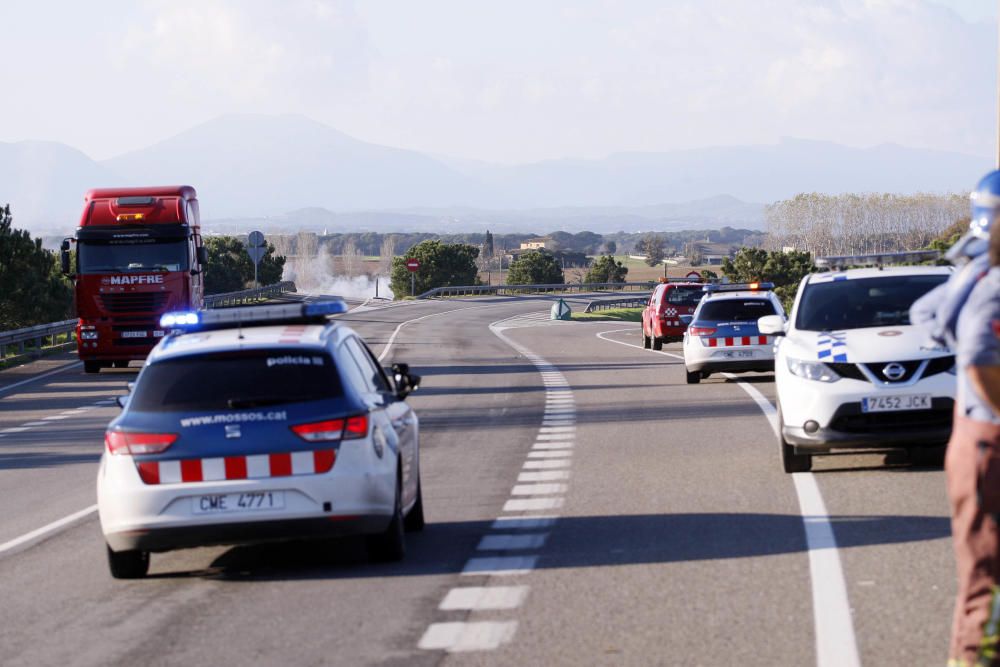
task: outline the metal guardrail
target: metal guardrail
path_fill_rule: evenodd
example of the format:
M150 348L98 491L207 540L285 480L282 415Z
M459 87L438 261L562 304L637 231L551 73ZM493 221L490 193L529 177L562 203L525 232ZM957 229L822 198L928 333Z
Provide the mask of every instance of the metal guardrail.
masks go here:
M9 348L16 345L16 352L11 359L31 354L37 354L47 347L53 347L75 343L75 331L78 320L72 319L63 321L44 324L19 329L0 332L0 362L8 359ZM295 282L283 281L275 284L259 288L205 296L205 308L216 308L250 304L265 299L296 291ZM66 335L66 340L60 344L55 341L62 335ZM50 345L45 344L47 338Z
M590 301L584 311L586 313L617 308L628 307L643 307L648 302L650 294L629 297L602 299Z
M204 296L205 308L217 308L251 304L259 301L263 298L271 298L289 292L296 292L296 287L293 281L283 281L268 286L251 289Z
M643 282L605 283L530 284L526 285L490 285L468 286L454 286L434 288L415 297L421 299L450 296L477 296L487 294L496 294L557 293L610 290L629 291L642 289L647 290L651 289L657 284L653 280Z
M16 347L16 353L11 357L19 357L32 352L39 352L46 347L71 344L75 341L75 330L77 323L77 319L67 320L0 332L0 361L6 360L8 356L10 347ZM57 343L57 339L65 334L66 340L62 343ZM49 346L44 345L47 338L49 342Z

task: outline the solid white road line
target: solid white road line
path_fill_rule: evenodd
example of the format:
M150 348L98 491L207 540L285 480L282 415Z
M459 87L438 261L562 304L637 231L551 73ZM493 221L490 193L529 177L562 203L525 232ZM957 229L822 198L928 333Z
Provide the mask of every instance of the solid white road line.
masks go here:
M30 422L22 424L23 427L30 428L47 425L45 421L33 421L35 422Z
M440 604L438 608L445 611L460 610L474 611L515 609L522 605L529 590L528 586L489 586L487 587L469 587L457 588L450 590Z
M536 534L493 534L484 536L477 546L477 550L482 551L509 551L535 549L543 547L548 536L548 533L538 533Z
M516 556L505 556L475 557L468 560L461 574L468 576L479 576L483 575L498 576L518 575L528 573L536 567L538 559L537 555L520 555Z
M11 433L18 433L23 432L29 430L29 428L24 426L18 427L11 427L3 429L0 433L6 434Z
M860 661L847 590L834 532L815 476L811 473L794 473L792 477L805 529L810 569L816 643L816 663L818 667L860 667ZM776 410L767 398L755 387L732 374L724 373L726 377L734 380L760 408L777 436ZM618 329L595 334L602 340L642 350L641 346L605 337L606 335L635 329ZM683 355L660 351L644 350L682 360Z
M0 388L0 395L7 393L18 387L34 382L82 365L82 362L73 362L44 373L38 375L31 378L10 384Z
M455 652L493 650L509 642L515 634L517 626L516 621L482 621L478 622L457 622L433 623L428 628L418 644L418 648L426 650L441 650Z
M5 555L28 548L36 544L84 519L97 510L97 505L95 504L23 535L8 541L0 545L0 556Z

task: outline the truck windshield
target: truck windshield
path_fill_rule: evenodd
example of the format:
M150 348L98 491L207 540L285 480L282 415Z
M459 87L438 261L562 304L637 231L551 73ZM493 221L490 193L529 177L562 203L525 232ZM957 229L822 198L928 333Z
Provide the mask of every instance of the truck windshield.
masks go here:
M339 398L343 396L342 387L331 357L325 352L290 348L221 353L177 358L151 364L144 369L129 401L129 409L147 412L181 412L197 410L249 409L298 402Z
M801 330L825 331L887 326L909 325L909 309L916 300L948 278L946 274L902 275L814 283L807 285L802 295L796 319L796 328Z
M113 272L126 272L135 270L146 271L179 271L188 269L188 242L182 239L165 239L150 243L113 243L104 241L82 240L77 244L78 260L78 271L82 274L89 274Z

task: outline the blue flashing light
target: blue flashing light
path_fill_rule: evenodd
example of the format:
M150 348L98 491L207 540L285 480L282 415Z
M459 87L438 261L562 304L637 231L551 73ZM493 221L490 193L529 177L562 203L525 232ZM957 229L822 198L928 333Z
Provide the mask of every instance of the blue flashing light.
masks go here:
M703 291L711 293L716 292L751 291L760 291L773 290L775 285L771 282L753 282L749 283L730 283L722 284L718 283L708 284L703 287Z
M314 317L339 314L347 312L348 307L345 301L339 300L333 300L307 303L303 305L303 315L307 317Z
M180 328L188 328L198 325L200 321L200 317L198 312L186 311L178 311L166 313L160 317L160 327L165 329Z

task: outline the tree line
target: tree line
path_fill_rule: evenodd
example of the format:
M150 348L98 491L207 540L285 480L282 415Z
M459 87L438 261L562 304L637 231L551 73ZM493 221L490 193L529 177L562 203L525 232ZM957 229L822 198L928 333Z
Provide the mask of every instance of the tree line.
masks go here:
M950 226L967 215L969 202L965 196L956 194L945 195L923 194L905 195L877 193L828 195L816 193L802 193L793 198L768 205L765 210L766 237L764 247L771 250L787 248L810 252L815 256L881 253L923 248Z

